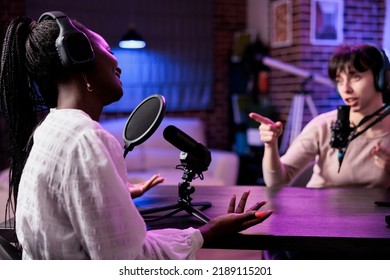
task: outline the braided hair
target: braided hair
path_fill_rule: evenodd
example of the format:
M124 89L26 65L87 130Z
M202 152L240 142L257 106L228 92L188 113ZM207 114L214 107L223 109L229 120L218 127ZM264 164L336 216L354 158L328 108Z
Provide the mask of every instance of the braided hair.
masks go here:
M9 126L10 152L11 157L10 168L9 194L6 212L6 218L10 217L11 210L15 214L19 183L24 166L32 145L32 134L35 128L43 119L49 108L57 106L57 92L56 85L58 81L66 76L66 71L62 65L56 50L55 41L59 33L59 28L55 21L47 20L37 23L26 17L21 17L13 20L9 25L6 32L2 48L0 70L0 108Z

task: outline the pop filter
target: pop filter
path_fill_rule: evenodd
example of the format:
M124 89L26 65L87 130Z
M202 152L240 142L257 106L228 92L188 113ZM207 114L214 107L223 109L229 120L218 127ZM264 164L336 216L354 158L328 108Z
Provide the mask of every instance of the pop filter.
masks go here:
M165 116L166 106L165 98L162 95L156 94L148 97L141 102L133 111L130 115L127 121L123 131L123 138L125 151L124 152L124 157L126 157L127 153L133 149L137 145L141 144L149 138L156 130Z

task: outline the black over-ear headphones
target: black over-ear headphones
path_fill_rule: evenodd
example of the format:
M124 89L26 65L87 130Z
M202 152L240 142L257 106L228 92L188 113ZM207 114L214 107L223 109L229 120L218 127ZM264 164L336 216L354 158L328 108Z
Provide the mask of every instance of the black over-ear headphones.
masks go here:
M390 99L390 65L389 60L384 50L380 49L377 50L381 53L382 61L382 66L379 71L376 77L375 78L375 86L378 91L382 92L383 99L384 103L389 103Z
M52 11L50 12L46 12L41 15L38 22L48 19L52 19L56 21L60 29L59 35L56 40L55 44L62 64L63 66L68 68L80 70L84 70L90 66L94 60L94 53L92 47L88 38L85 34L75 27L66 14L59 11Z

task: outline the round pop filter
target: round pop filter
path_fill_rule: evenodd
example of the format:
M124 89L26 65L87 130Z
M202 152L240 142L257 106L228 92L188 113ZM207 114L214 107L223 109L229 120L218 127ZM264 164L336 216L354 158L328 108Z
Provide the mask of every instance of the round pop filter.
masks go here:
M155 94L148 97L141 102L133 111L130 115L127 121L123 131L123 138L125 151L124 152L124 157L126 157L127 153L132 150L137 145L141 144L149 138L156 130L165 116L166 106L165 98L161 95Z

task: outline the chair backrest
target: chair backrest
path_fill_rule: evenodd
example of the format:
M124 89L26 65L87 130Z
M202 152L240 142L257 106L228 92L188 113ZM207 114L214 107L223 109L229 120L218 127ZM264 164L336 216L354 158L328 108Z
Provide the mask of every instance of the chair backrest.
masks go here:
M15 246L14 246L5 239L4 238L0 236L0 260L20 260L21 258L21 254Z

